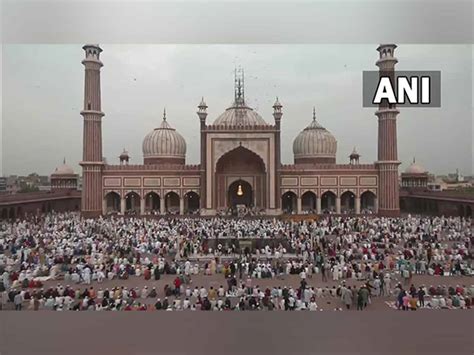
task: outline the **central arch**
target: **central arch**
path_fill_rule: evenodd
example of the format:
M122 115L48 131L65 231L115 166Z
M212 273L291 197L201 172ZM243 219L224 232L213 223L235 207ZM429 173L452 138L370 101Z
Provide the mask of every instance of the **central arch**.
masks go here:
M266 197L266 169L265 164L259 155L246 148L240 146L221 156L216 165L216 187L216 196L215 205L219 208L225 208L234 207L238 204L243 204L249 207L265 208L267 204ZM241 186L243 195L238 197L237 193L239 183Z

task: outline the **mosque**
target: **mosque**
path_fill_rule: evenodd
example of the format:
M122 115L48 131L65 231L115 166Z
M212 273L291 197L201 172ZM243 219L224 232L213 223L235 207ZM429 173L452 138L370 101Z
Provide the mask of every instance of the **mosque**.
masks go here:
M102 121L100 77L102 49L97 45L84 45L85 57L82 62L85 67L84 109L80 112L83 118L83 158L81 162L83 177L81 208L84 216L92 217L110 213L161 214L165 213L213 215L243 207L264 215L279 215L283 213L337 213L376 213L387 216L399 216L399 191L396 122L399 111L394 106L382 103L375 113L378 123L378 157L376 162L365 164L359 162L360 156L354 148L348 164L336 163L337 139L319 123L315 113L293 142L294 164L281 165L281 121L284 117L283 107L277 98L273 106L273 120L265 119L245 102L243 73L237 72L235 76L233 104L212 121L208 119L207 105L203 98L198 106L196 124L200 129L200 165L186 165L187 144L184 137L172 127L173 119L164 114L160 125L152 129L143 139L143 164L130 165L128 152L124 150L116 164L105 163L102 152ZM397 60L394 55L396 44L382 44L377 49L379 56L376 64L381 72L393 74Z

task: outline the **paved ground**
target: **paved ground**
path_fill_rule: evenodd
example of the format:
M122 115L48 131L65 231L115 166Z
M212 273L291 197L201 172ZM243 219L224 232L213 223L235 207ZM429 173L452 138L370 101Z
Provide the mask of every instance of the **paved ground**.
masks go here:
M215 355L230 354L272 355L315 354L357 354L370 355L393 354L438 354L442 355L473 354L473 312L452 311L394 312L151 312L1 312L0 317L0 354L5 355L69 355L102 354L106 355L197 354Z

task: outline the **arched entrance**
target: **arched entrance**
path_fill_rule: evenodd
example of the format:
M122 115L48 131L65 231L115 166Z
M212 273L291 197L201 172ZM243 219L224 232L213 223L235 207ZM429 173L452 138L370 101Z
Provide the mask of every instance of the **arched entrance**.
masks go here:
M165 195L165 208L167 213L178 214L179 214L180 204L180 200L179 196L176 192L173 191L169 192Z
M355 211L355 195L354 193L350 191L345 191L341 196L341 212L344 213L354 213Z
M15 217L15 212L14 207L11 207L9 211L9 217L10 219L14 219Z
M249 207L265 208L267 204L266 191L266 170L264 162L258 155L246 148L240 146L223 155L217 162L216 167L215 181L216 199L215 203L218 209L233 207L238 204L243 204ZM237 195L239 183L239 180L243 195Z
M374 193L370 191L366 191L362 193L360 197L361 201L361 212L364 213L371 212L375 212L375 199L376 197ZM405 208L405 201L401 199L400 204L400 208L404 210Z
M125 212L129 214L137 214L137 216L140 212L140 196L135 192L130 192L126 195L125 199L126 201L125 208Z
M463 205L459 205L458 208L458 215L461 217L465 216L465 212L464 207Z
M327 191L321 195L321 206L323 213L328 213L335 212L336 208L336 195L331 191Z
M302 196L302 209L303 211L312 212L316 212L316 194L310 191L306 191Z
M190 191L185 194L184 201L184 207L185 213L192 214L199 212L200 206L200 200L199 196L196 192L192 191Z
M243 205L246 207L253 207L253 195L252 186L246 181L240 179L235 181L229 186L228 193L228 199L227 206L233 208L239 205Z
M148 213L152 214L156 214L160 212L161 203L160 198L158 194L154 192L149 192L145 197L145 212Z
M106 213L116 212L120 212L120 197L118 193L114 192L110 192L105 195L106 202Z
M288 191L282 195L282 209L283 213L292 214L297 212L297 197L295 193L291 191Z
M8 217L8 210L5 208L3 209L2 210L1 218L3 219L7 219Z

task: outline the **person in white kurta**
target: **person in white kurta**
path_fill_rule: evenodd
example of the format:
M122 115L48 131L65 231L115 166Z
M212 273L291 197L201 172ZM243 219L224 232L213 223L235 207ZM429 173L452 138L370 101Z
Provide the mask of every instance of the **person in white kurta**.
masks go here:
M339 279L339 268L337 264L336 264L333 269L333 281L338 281Z

